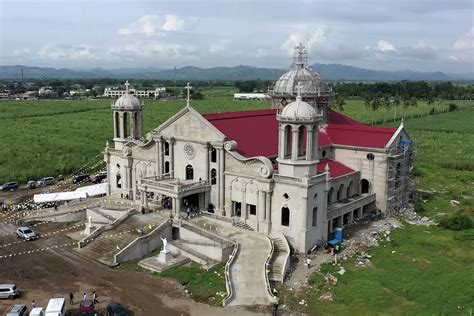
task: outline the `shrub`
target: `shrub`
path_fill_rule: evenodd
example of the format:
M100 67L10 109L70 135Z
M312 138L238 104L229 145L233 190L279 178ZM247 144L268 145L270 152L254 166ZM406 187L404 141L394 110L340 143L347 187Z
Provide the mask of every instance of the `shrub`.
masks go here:
M472 220L467 214L463 213L457 213L452 215L441 218L439 222L439 226L449 229L454 230L460 230L469 229L473 226Z
M432 107L429 112L429 115L433 115L436 114L435 108L433 107Z
M458 107L455 103L450 103L448 104L449 108L449 112L455 111L459 108Z
M424 206L424 203L421 201L417 201L415 204L415 211L418 213L424 213L426 210Z

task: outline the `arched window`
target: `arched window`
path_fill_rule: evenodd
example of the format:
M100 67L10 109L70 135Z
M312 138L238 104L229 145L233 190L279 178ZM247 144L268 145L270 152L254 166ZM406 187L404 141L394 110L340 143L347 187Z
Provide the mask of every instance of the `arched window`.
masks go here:
M319 194L315 193L313 198L316 203L318 195Z
M291 127L292 126L289 125L285 126L284 135L285 135L284 144L284 156L287 157L291 155L292 140L291 131Z
M120 128L119 113L117 112L114 113L115 127L115 137L120 138Z
M327 201L328 205L331 205L333 202L334 188L333 190L332 186L328 192Z
M337 192L337 201L341 201L343 198L344 184L341 184Z
M126 112L124 112L123 117L123 138L127 138L129 136L128 133L128 123L129 125L128 113Z
M303 156L306 154L306 150L305 133L305 128L304 126L300 126L298 129L298 156Z
M167 160L164 165L164 170L165 168L164 172L165 174L169 174L170 172L170 164Z
M286 226L288 227L290 223L290 211L288 207L283 207L281 211L281 224L282 226Z
M312 219L312 225L313 227L317 226L317 211L318 211L317 207L315 207L313 208Z
M217 177L217 173L215 168L211 169L211 183L212 185L216 184L217 180L216 175Z
M121 176L122 175L118 174L116 176L116 186L117 188L121 188Z
M211 149L211 161L212 163L216 163L217 161L217 151L213 146Z
M166 141L164 143L164 154L165 156L169 156L169 143L170 142Z
M369 181L366 179L362 179L360 183L361 187L361 194L368 193L369 193Z
M348 198L352 197L353 195L353 181L350 181L350 182L347 189L346 196Z
M194 171L192 166L191 165L187 165L186 168L185 172L186 174L186 180L192 180L194 177Z

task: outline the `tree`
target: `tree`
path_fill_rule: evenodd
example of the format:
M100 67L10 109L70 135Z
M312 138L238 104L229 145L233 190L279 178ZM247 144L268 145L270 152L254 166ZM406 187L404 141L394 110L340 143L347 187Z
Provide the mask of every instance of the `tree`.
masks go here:
M397 109L398 107L401 103L401 101L398 95L396 95L392 100L393 104L395 108L394 121L398 120L397 119Z
M346 104L344 99L340 97L337 97L335 101L332 104L333 108L334 108L339 111L344 111L344 107Z

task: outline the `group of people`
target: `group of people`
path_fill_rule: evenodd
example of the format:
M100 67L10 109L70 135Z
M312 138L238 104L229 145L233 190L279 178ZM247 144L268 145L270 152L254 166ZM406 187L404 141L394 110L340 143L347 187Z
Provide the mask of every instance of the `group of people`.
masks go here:
M58 202L36 203L26 203L18 204L8 203L4 201L1 205L1 209L3 212L12 211L25 211L38 210L48 208L52 208L54 207L56 211L59 205L59 203ZM67 205L67 202L64 203Z
M92 293L92 300L93 304L95 304L99 303L97 294L94 290ZM74 304L74 298L75 298L73 293L71 292L69 295L69 304L72 305ZM89 300L89 296L88 296L87 292L83 292L82 299L83 302Z

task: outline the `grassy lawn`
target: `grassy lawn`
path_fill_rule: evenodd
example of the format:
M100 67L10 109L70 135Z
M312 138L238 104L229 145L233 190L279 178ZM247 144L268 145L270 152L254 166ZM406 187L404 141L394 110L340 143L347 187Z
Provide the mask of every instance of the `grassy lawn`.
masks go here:
M455 232L436 227L420 227L409 225L392 232L390 241L385 241L370 251L372 266L359 268L352 259L342 264L347 272L342 276L336 273L341 267L329 265L323 265L320 273L313 274L309 282L309 286L297 294L285 289L280 295L293 310L300 310L315 315L470 315L469 311L474 309L474 271L471 266L474 259L474 230ZM324 276L328 271L338 278L338 285L330 287L324 283ZM335 295L333 302L319 302L319 296L331 290ZM306 307L298 304L303 297L308 303Z
M222 300L227 294L226 290L224 268L224 264L220 264L213 268L207 271L199 267L201 266L195 263L190 263L183 266L175 267L161 273L152 272L152 275L159 277L170 278L175 280L186 288L194 300L214 306L222 306ZM131 271L147 272L148 271L138 266L138 260L126 262L121 264L121 268ZM150 255L150 256L157 255L158 251L154 252L156 253Z

